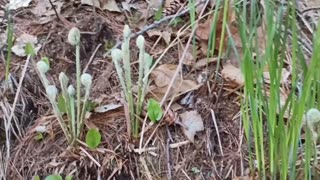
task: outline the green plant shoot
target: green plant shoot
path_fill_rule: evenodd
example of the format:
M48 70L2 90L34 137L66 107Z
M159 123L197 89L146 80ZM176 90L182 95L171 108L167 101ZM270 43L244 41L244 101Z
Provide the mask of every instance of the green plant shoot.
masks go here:
M159 102L151 98L150 100L149 98L148 105L148 115L150 119L152 122L156 122L160 120L163 114L163 112L161 107L159 103Z
M101 135L98 130L95 129L91 129L87 132L86 137L86 144L87 144L89 148L94 149L99 146L99 145L101 142Z

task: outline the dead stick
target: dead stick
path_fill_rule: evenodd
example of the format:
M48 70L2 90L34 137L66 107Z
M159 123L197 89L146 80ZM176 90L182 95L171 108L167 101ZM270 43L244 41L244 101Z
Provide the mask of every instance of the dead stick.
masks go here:
M54 5L51 0L49 0L49 4L50 3L52 8L54 11L57 18L62 22L63 22L60 18L58 13Z

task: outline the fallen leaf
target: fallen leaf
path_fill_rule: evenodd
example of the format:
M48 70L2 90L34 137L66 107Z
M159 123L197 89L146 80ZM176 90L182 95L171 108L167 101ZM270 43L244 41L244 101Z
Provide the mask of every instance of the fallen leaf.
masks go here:
M152 71L151 76L155 83L155 87L151 86L149 87L149 91L150 91L154 94L156 94L161 97L157 97L160 98L165 94L169 86L172 79L177 68L177 65L169 64L165 64L158 67L154 70ZM199 88L200 87L195 81L191 80L181 79L180 75L179 74L172 86L170 92L168 96L169 99L172 95L177 94L185 93L191 90L195 90Z
M170 84L171 81L178 66L173 64L163 64L152 71L151 76L155 83L158 88L164 88L166 92L166 90ZM178 93L185 92L191 90L193 90L199 88L197 83L191 80L181 79L181 75L180 77L179 75L173 84L171 93Z
M193 66L195 63L196 59L193 54L193 46L190 45L186 51L185 55L184 56L183 64L190 66ZM185 50L185 47L181 47L180 45L179 54L179 59L181 59L183 54Z
M109 104L101 106L95 108L94 111L95 112L102 113L110 111L116 109L120 107L122 107L122 105L118 104Z
M36 126L35 129L36 132L43 133L47 131L47 130L46 126L42 125L38 125L40 126Z
M172 32L171 28L166 29L168 30L161 30L155 29L148 31L147 32L148 36L151 37L158 36L156 37L160 37L167 43L165 44L170 44L171 40L171 36Z
M213 20L212 22L212 18L207 18L209 19L202 23L199 23L198 27L195 34L196 34L196 35L200 40L204 40L206 41L208 40L210 36L210 31Z
M38 41L36 37L29 34L23 34L19 37L18 37L13 47L12 48L12 52L18 56L23 57L25 57L26 56L25 49L26 44L29 43L33 45L36 55L37 53L40 49L41 48L41 44L38 44Z
M240 69L236 67L230 63L227 63L223 65L223 68L221 72L223 78L228 81L235 83L240 86L244 85L244 78Z
M175 103L171 105L170 108L173 112L175 112L184 108L180 105L181 104Z
M163 31L162 32L162 37L163 39L166 43L167 44L169 45L171 42L171 33L170 29L171 31L170 27L169 30Z
M212 62L216 62L218 58L202 58L204 59L197 60L197 61L194 66L194 68L198 69L203 67Z
M96 91L104 91L109 85L109 87L111 86L109 82L109 78L110 78L113 72L112 73L112 68L111 66L107 66L106 70L103 71L96 79L94 83L93 89Z
M156 29L152 29L146 32L149 37L158 36L162 36L162 32L160 30Z
M8 6L9 10L15 10L22 7L28 7L31 1L32 0L10 0Z
M118 6L115 0L104 0L104 3L102 3L101 8L101 9L106 10L113 12L121 12L121 11Z
M195 111L187 111L181 114L180 113L181 122L183 126L182 127L184 133L190 141L194 143L194 137L197 132L205 130L204 129L204 127L203 120L198 112L194 110Z

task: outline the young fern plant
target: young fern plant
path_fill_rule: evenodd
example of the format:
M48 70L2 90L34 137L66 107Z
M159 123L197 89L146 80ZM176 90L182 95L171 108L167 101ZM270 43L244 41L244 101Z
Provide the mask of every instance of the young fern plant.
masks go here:
M69 43L76 47L76 90L73 85L69 84L69 79L65 73L61 72L59 75L59 80L61 88L61 94L63 99L62 103L63 103L68 120L66 122L62 115L63 113L61 109L59 109L59 103L57 100L58 94L58 90L54 85L50 85L50 83L46 76L46 74L50 68L49 64L43 59L37 63L37 68L39 72L39 75L44 87L45 87L47 96L52 106L54 113L57 117L60 126L66 138L70 144L74 144L80 136L84 122L87 102L89 97L92 84L92 78L90 74L85 73L81 74L80 61L80 31L76 28L72 28L69 33L68 38ZM81 95L81 84L84 88L85 92L84 96Z
M148 76L152 62L152 58L149 54L145 53L144 40L145 42L144 38L141 34L137 39L136 44L139 49L139 67L138 88L137 101L135 104L132 92L132 83L130 61L130 39L131 31L128 25L125 25L123 33L124 41L120 49L114 49L111 54L113 62L115 66L125 98L128 104L129 113L130 117L130 123L133 137L137 138L139 135L139 126L140 128L139 117L142 112L143 102L145 97L145 93L148 83Z

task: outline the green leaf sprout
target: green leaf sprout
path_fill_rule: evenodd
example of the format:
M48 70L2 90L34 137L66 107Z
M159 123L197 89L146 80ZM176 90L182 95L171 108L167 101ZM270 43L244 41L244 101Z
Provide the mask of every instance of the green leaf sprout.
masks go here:
M149 117L152 122L156 122L160 120L163 114L163 112L161 107L159 103L155 100L151 98L150 100L149 98L148 107L148 113Z
M93 149L95 149L100 144L101 140L101 135L98 130L94 129L91 129L87 132L86 137L86 143L88 146L89 147Z

